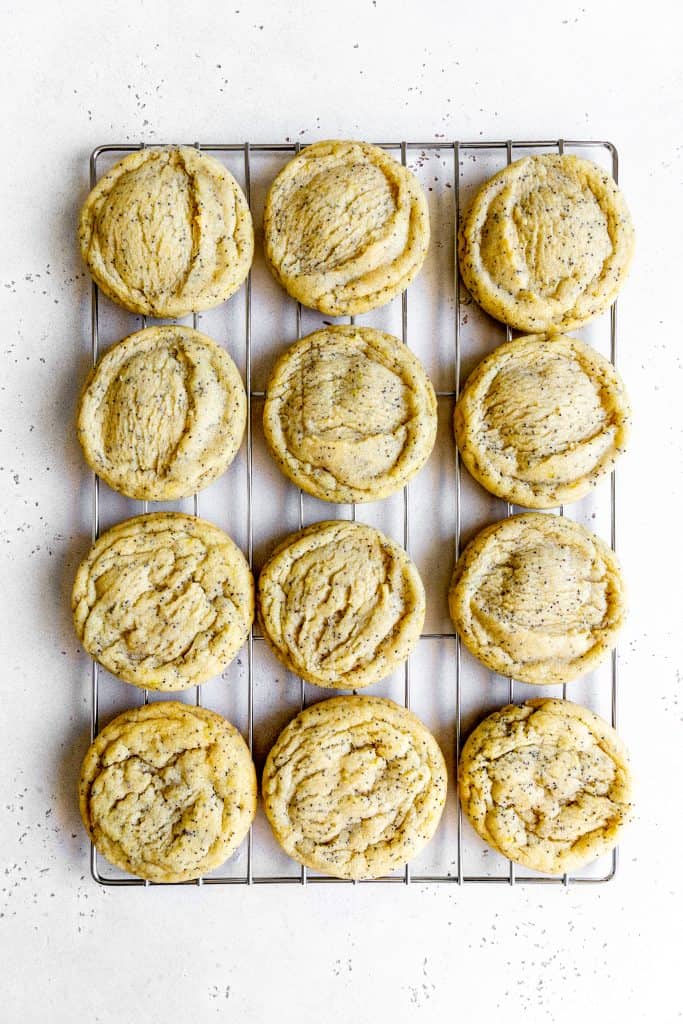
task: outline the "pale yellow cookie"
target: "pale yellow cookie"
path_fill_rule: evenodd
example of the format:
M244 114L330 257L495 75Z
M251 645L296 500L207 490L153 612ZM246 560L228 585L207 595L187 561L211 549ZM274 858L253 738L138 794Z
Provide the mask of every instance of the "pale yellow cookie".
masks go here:
M188 496L206 487L225 471L239 449L246 423L247 397L238 370L227 352L204 334L185 326L167 325L147 328L126 338L108 350L91 373L82 393L78 416L78 437L90 467L114 489L134 499L164 501Z
M130 684L156 690L175 691L199 684L222 672L246 640L254 615L254 584L246 559L228 535L208 521L178 513L155 513L126 520L100 536L77 571L72 598L75 629L86 651L107 669Z
M437 417L435 392L419 360L405 345L391 335L370 328L345 325L325 327L292 346L278 359L268 383L264 413L264 435L281 469L294 483L319 499L335 502L363 502L381 499L402 488L418 472L431 453L436 435Z
M403 548L372 527L343 520L318 522L285 539L261 570L258 585L259 612L264 634L279 659L293 672L311 682L326 688L360 689L388 675L408 658L419 638L425 615L425 591L416 567Z
M139 877L155 882L180 882L200 877L224 862L242 842L256 813L257 779L249 750L240 733L223 717L206 709L165 700L123 712L105 727L95 739L84 758L79 783L80 812L87 832L97 849L112 864Z
M356 141L321 141L306 147L283 168L268 191L264 219L265 254L275 276L288 293L303 304L330 315L353 315L381 306L406 289L423 265L429 245L429 216L425 195L415 175L379 147Z
M510 859L533 870L556 875L576 870L612 849L631 812L631 776L626 749L614 729L595 713L574 703L557 699L536 699L519 706L509 705L487 717L470 735L462 751L459 768L459 792L462 809L482 839Z
M613 303L628 274L634 248L634 232L628 208L613 178L596 164L573 155L544 154L526 157L509 165L482 186L464 220L459 241L459 260L463 281L474 299L492 316L517 329L530 332L567 331L595 318Z
M251 215L243 193L236 180L219 161L192 148L140 149L121 160L96 183L81 211L78 233L82 256L99 288L110 298L131 311L145 315L172 318L215 307L232 295L246 278L252 262L254 241Z
M304 710L283 730L269 754L263 771L262 790L265 811L277 840L289 856L312 869L340 878L355 879L380 877L403 865L423 848L437 829L446 798L447 774L443 755L434 737L414 714L389 700L364 696L346 696L320 702Z
M475 479L492 493L512 503L531 508L549 508L581 499L613 466L625 447L630 426L630 407L621 378L608 360L579 340L562 335L530 335L497 347L471 374L456 405L454 420L456 441L466 467Z
M595 535L575 522L559 516L532 512L510 517L483 529L468 545L455 566L449 593L449 610L456 629L466 646L484 665L498 673L530 684L555 684L571 681L596 667L613 648L625 616L625 593L620 568L613 551Z

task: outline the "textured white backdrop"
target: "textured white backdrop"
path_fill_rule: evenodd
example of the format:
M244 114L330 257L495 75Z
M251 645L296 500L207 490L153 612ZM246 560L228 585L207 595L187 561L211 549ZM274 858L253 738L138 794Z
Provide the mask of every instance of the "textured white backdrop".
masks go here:
M458 3L349 0L344 3L247 2L179 4L135 0L77 3L2 3L2 84L5 147L0 169L4 212L0 264L2 339L0 438L3 675L0 924L4 1022L83 1021L111 1024L225 1020L306 1022L355 1016L360 1021L438 1021L467 1014L518 1021L674 1021L680 1017L681 878L680 874L681 680L677 665L680 624L681 363L678 314L681 288L681 74L677 4L653 2L644 11L623 3ZM82 501L87 482L71 421L84 370L83 337L88 328L88 283L74 247L74 218L87 189L84 164L93 145L109 140L238 139L549 137L610 137L622 153L622 181L638 230L637 262L620 304L620 364L635 406L633 443L620 473L621 553L630 586L632 616L622 645L621 731L632 750L638 785L638 817L624 841L619 877L609 886L577 889L357 887L103 890L91 883L73 782L87 742L88 668L72 632L67 602L74 568L83 551Z

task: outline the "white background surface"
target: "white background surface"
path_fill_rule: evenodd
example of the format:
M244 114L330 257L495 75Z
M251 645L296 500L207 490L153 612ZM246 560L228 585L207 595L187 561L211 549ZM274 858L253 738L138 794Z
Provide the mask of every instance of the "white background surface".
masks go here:
M623 3L487 4L368 2L183 4L119 0L115 3L4 4L2 80L5 151L0 165L4 214L0 280L3 317L0 434L3 707L0 920L4 1021L174 1022L295 1020L434 1021L467 1016L515 1021L674 1021L680 1017L681 874L680 870L681 682L677 665L680 624L681 378L680 330L681 250L680 30L674 4L650 3L642 12ZM621 555L630 586L631 616L622 645L621 731L631 748L638 785L638 817L623 842L619 876L611 885L582 889L329 887L103 890L92 883L73 790L88 731L88 672L71 627L69 593L75 567L87 546L78 500L88 482L72 426L88 320L89 286L74 245L75 216L87 190L86 157L94 145L108 140L233 139L440 137L608 137L621 151L621 179L638 231L637 261L620 303L620 364L635 406L634 441L621 469Z

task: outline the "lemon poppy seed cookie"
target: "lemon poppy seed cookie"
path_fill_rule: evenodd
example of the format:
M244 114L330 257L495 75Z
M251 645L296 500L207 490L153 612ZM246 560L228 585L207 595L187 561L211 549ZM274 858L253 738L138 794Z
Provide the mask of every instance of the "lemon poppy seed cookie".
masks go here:
M178 317L217 306L235 292L246 278L253 258L253 225L247 202L236 180L220 162L192 148L142 149L124 158L99 180L82 207L79 224L79 240L82 256L98 286L108 297L133 312L158 317Z
M318 522L291 536L278 547L262 569L258 585L259 611L265 637L280 660L293 672L311 682L324 687L359 689L387 676L408 657L419 637L425 617L425 592L417 569L402 547L372 527L347 521Z
M610 470L627 443L630 421L630 408L622 380L610 362L580 340L561 335L531 335L499 346L472 372L456 405L454 420L456 440L465 465L474 478L490 492L514 504L534 508L547 508L579 500Z
M631 776L626 749L613 728L593 712L575 703L557 699L536 699L519 706L510 705L490 715L471 734L463 747L459 768L459 792L462 809L482 839L510 859L533 870L554 874L574 871L612 849L631 812Z
M336 502L363 502L381 499L400 489L417 473L431 453L436 435L437 417L435 392L418 358L394 336L369 328L343 325L322 328L288 349L276 364L268 384L264 412L265 438L284 473L297 485L320 499Z
M420 851L436 831L444 806L447 787L446 765L437 741L414 714L389 700L364 696L343 696L318 703L301 712L281 733L266 760L262 782L264 808L276 838L288 855L308 867L341 879L377 878L403 865Z
M264 217L265 254L275 276L287 292L303 304L330 315L352 315L374 309L404 291L423 265L429 243L429 218L426 197L414 174L376 146L354 141L322 141L306 147L282 169L268 192Z
M83 823L98 851L117 867L150 881L170 883L198 878L224 862L242 842L255 815L257 799L256 773L246 744L236 728L214 711L165 700L122 712L98 734L84 758L79 783L79 802Z
M596 164L573 155L542 154L523 158L509 165L482 186L464 220L459 242L459 263L464 282L474 299L492 316L517 329L530 332L565 331L591 320L612 305L628 273L634 249L634 232L628 208L613 178Z
M177 513L155 513L126 520L100 536L77 572L71 599L76 630L85 650L108 670L132 685L171 692L202 683L223 671L245 641L254 616L254 584L246 559L228 535L208 521Z
M455 566L449 592L449 607L452 620L464 644L485 666L499 673L530 684L556 684L570 681L594 668L612 650L625 616L625 592L620 569L614 553L594 534L567 518L539 513L524 513L496 523L482 530L468 545Z
M204 488L226 470L240 446L246 423L246 395L238 370L227 352L205 335L188 327L170 325L147 328L126 338L107 351L89 377L81 398L78 417L78 437L90 467L114 489L134 499L163 501L185 497Z

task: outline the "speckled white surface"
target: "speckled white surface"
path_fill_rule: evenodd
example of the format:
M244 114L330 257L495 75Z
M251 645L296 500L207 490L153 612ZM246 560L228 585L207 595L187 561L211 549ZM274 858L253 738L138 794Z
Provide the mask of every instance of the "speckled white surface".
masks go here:
M681 438L680 248L681 224L680 59L673 3L648 3L645 17L627 4L475 4L458 14L454 3L429 0L411 6L393 2L168 4L127 0L28 6L15 1L3 5L4 156L0 166L5 201L0 275L4 363L0 388L0 449L4 688L0 913L3 1022L173 1022L355 1019L400 1022L476 1018L516 1021L676 1021L683 1013L679 976L681 938L680 803L682 702L679 695ZM623 844L619 876L611 885L583 889L330 887L103 890L92 883L73 789L88 730L88 671L72 630L67 597L84 540L75 510L88 481L72 428L75 399L84 372L83 335L88 329L88 283L73 242L76 213L86 191L85 160L93 145L110 140L366 137L555 137L610 137L620 147L623 185L638 229L638 255L621 307L621 366L635 406L634 441L621 473L621 552L630 585L632 613L622 648L621 731L632 749L640 811Z

